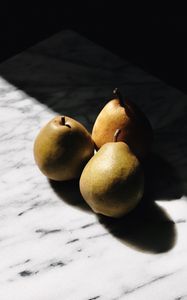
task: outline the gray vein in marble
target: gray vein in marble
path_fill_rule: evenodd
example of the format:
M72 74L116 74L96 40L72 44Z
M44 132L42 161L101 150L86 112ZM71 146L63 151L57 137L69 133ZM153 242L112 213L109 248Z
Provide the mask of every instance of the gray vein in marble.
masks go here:
M113 299L114 300L121 299L122 296L130 294L140 289L144 288L148 285L150 285L156 282L166 278L167 277L173 275L173 273L168 273L170 274L164 274L166 275L159 276L155 278L154 278L151 280L136 287L132 289L126 290L125 291L119 298Z
M28 259L23 262L18 263L14 265L10 266L10 268L12 268L22 265L26 264L32 260Z
M49 265L49 267L59 267L57 266L61 267L66 265L61 261L56 261L58 262L54 262Z
M80 240L76 238L76 239L71 240L66 243L66 244L70 244L78 241Z
M92 223L81 226L82 229L84 229L92 226L98 223L94 222Z
M37 271L33 272L29 270L26 270L22 271L18 274L22 277L25 277L37 274L39 272Z
M186 300L187 299L187 295L182 295L184 296L180 296L174 299L175 300Z
M109 234L108 232L104 233L91 236L88 237L88 239L93 239L105 236Z
M45 236L49 234L58 233L62 231L61 229L53 229L49 230L41 229L36 229L35 232L37 233L41 233L40 237L41 237Z

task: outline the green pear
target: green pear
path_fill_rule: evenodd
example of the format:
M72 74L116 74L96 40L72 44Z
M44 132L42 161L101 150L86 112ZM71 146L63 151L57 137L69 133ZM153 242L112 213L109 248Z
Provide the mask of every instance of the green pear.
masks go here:
M92 140L91 136L84 126L75 120L69 117L65 116L57 116L48 123L43 127L36 138L34 145L34 156L36 163L43 174L49 178L54 180L61 181L74 179L79 177L84 167L88 161L94 154L94 144Z
M83 197L92 210L97 213L112 217L120 217L128 213L136 206L143 196L144 188L144 175L139 161L125 142L117 142L117 136L121 133L118 129L115 134L115 142L105 143L100 149L89 161L83 171L80 180L80 190Z

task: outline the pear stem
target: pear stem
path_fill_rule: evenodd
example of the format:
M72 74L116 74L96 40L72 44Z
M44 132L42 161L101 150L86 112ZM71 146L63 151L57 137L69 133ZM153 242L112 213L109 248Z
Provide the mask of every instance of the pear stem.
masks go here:
M66 126L70 128L71 128L71 126L65 122L65 116L62 116L61 119L60 124L64 126Z
M121 131L121 129L117 129L114 134L113 141L113 142L117 142L118 137Z
M120 105L124 107L125 103L125 101L122 96L118 88L115 88L113 91L114 98L115 96L118 100L119 98L120 104Z
M61 125L65 125L65 116L62 116L61 119Z

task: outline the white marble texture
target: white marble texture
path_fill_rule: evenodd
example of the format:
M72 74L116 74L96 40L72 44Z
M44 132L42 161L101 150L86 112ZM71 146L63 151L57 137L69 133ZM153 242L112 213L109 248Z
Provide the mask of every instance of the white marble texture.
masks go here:
M119 58L75 33L70 31L64 31L16 56L0 65L0 239L0 300L86 300L97 299L101 300L128 299L176 300L187 299L187 180L187 96ZM148 116L155 131L155 139L153 149L154 154L146 161L145 167L147 187L145 198L137 209L122 220L114 221L99 217L90 211L81 198L78 191L77 182L65 184L52 184L41 174L35 165L32 152L33 141L41 126L56 114L70 115L83 123L90 130L98 112L110 96L112 90L117 85L123 93L136 102Z

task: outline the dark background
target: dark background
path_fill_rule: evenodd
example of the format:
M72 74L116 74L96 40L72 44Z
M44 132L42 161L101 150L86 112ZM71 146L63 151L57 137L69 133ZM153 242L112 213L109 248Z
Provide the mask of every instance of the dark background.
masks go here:
M186 43L187 31L187 16L149 16L131 15L126 12L123 7L108 7L108 4L92 4L88 3L81 7L72 3L68 5L63 5L63 8L52 6L30 6L11 8L3 8L0 12L0 61L4 60L34 44L41 40L46 38L63 29L73 29L78 32L122 57L140 66L145 70L157 76L169 84L187 92L187 79L186 75L187 65L187 47Z

